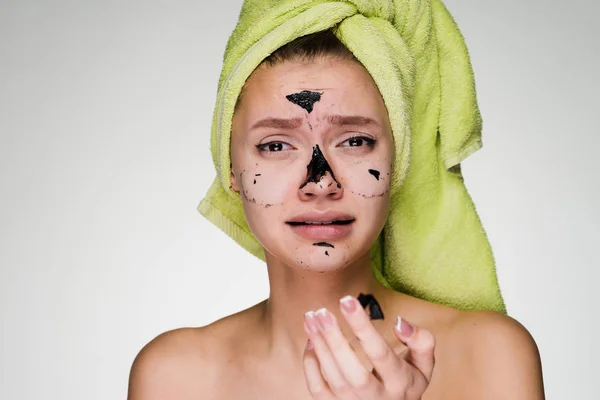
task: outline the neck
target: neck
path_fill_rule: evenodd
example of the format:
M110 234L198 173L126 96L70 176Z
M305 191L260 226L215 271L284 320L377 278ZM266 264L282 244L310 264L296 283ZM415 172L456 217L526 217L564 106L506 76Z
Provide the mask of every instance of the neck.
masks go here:
M335 315L345 333L350 332L341 313L338 300L347 295L357 297L359 293L372 294L377 300L384 312L393 291L382 286L372 274L368 251L362 258L338 271L327 272L323 273L300 269L285 265L265 251L270 285L270 296L263 304L264 330L270 351L278 357L286 357L296 363L301 358L307 341L307 336L303 327L305 313L309 311L315 311L321 308L326 308Z

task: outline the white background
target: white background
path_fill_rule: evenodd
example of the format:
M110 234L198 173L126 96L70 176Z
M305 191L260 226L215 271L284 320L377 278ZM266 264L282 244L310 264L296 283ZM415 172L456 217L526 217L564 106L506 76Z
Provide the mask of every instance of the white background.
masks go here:
M237 18L241 0L220 0L208 8L205 1L118 1L0 0L0 26L0 395L0 399L117 399L126 397L128 371L135 355L144 344L163 331L182 326L201 326L268 297L266 268L198 214L196 208L214 176L209 149L209 132L222 51ZM592 339L598 337L598 248L600 244L598 140L599 3L589 0L554 2L539 0L449 0L445 1L464 33L471 53L484 122L484 148L463 162L463 173L496 255L499 277L509 312L529 329L540 347L548 399L594 399L600 353Z

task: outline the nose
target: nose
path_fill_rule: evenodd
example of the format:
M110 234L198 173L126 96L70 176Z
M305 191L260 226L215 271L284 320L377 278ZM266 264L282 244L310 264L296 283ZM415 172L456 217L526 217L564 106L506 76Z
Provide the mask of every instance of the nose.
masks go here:
M343 187L337 182L328 170L324 175L322 175L318 181L306 183L299 188L299 196L302 201L306 201L315 200L319 198L327 198L331 200L336 200L341 198L343 194Z

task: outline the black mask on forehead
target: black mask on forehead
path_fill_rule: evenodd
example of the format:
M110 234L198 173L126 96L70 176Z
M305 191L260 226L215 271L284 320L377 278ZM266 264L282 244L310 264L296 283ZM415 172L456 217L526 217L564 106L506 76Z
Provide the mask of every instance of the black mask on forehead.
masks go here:
M298 93L291 94L286 96L289 101L305 109L309 113L311 113L314 107L314 103L320 100L322 93L305 90Z

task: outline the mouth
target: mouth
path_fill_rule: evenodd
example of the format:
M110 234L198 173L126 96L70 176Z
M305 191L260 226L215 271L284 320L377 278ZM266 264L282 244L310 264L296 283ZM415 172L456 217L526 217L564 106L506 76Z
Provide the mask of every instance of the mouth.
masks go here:
M341 238L348 235L352 230L355 218L346 214L335 213L317 214L316 213L301 215L285 223L298 235L311 241L329 241Z
M353 220L355 219L350 219L346 220L342 220L320 221L290 221L286 223L292 226L313 225L348 225L355 221Z

